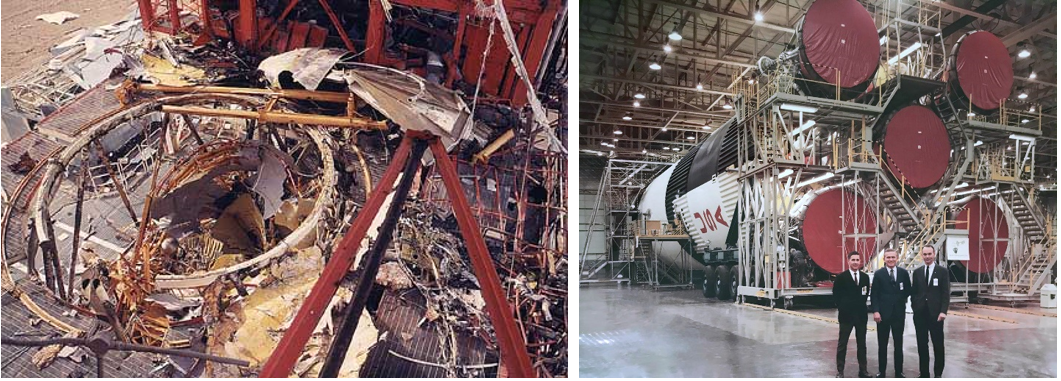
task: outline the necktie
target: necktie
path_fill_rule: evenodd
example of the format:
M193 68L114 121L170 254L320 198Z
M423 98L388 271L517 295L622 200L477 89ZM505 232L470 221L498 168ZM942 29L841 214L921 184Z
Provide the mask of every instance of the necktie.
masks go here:
M857 272L852 271L852 275L854 280L855 280L856 286L858 286L859 280L857 274Z
M894 269L890 268L889 269L889 276L894 280L892 281L897 281L894 274Z

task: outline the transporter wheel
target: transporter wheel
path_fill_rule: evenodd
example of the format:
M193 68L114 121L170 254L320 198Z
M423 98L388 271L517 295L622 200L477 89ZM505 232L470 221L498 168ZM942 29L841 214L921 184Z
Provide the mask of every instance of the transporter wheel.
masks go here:
M793 299L789 298L784 298L783 302L783 306L785 310L791 310L794 304Z
M717 289L717 277L714 266L708 265L705 271L705 275L703 283L703 296L706 298L710 298L715 297Z
M732 277L733 273L729 271L730 269L725 265L719 265L717 272L719 275L717 296L719 300L730 300L732 297L731 291L732 283Z
M739 285L738 282L738 266L734 264L734 266L730 268L730 279L731 277L730 286L730 299L735 299L736 295L738 294L737 291Z

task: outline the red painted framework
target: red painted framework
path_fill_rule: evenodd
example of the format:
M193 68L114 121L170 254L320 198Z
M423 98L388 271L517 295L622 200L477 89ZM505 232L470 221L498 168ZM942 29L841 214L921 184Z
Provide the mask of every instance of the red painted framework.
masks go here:
M494 38L487 53L488 24L478 25L478 21L486 22L476 17L476 0L391 0L391 3L415 8L457 13L459 17L452 50L443 57L448 68L446 85L451 88L458 74L463 74L466 82L475 84L482 65L483 54L487 54L487 64L479 83L483 93L520 107L528 103L526 86L517 76L511 62L511 56L498 26L494 32ZM533 76L545 62L542 62L561 4L560 0L548 0L544 6L538 0L505 0L505 5L527 73ZM234 36L229 36L221 25L212 25L209 0L190 0L197 2L199 18L203 24L202 33L196 43L201 44L218 37L231 38L253 51L259 51L278 34L277 51L283 51L303 47L285 44L284 31L276 30L300 0L290 0L278 20L255 17L255 11L243 11L257 9L257 0L239 0L240 11L234 22ZM364 62L401 69L405 66L405 59L387 54L381 49L387 38L386 14L379 0L371 0L369 4L369 17L365 43ZM176 34L188 27L180 25L179 13L182 9L178 0L138 0L145 30ZM340 25L337 29L346 50L357 51L352 40L345 33L346 28ZM317 0L333 24L338 25L339 21L327 0ZM462 50L465 56L462 64L458 65ZM302 41L306 38L294 38L293 41ZM297 28L291 28L294 35Z
M337 290L342 279L350 270L357 253L375 215L372 211L379 211L407 160L421 160L410 156L413 139L428 139L447 193L451 198L456 218L472 262L473 271L480 282L482 295L486 303L486 311L494 327L503 364L509 376L524 378L535 377L526 348L526 342L516 325L516 321L477 223L465 196L456 168L440 140L425 133L412 131L406 134L376 189L372 191L364 207L338 245L318 280L300 308L293 322L264 366L259 376L273 378L288 377L324 312Z
M486 52L489 29L474 23L476 6L474 0L391 0L392 4L439 11L457 13L459 18L452 51L443 57L448 68L446 85L451 87L459 72L463 72L466 82L475 83L482 64L482 54L487 53L488 57L481 84L483 91L498 98L510 100L517 107L527 103L527 90L511 66L511 57L501 34L500 26L496 28L490 51ZM544 63L543 58L560 6L560 1L549 0L544 7L538 1L528 0L506 0L505 5L527 72L533 76ZM378 1L371 1L364 57L365 62L392 67L400 67L405 64L402 58L389 56L381 49L386 38L386 13ZM457 64L462 47L466 54L462 65Z

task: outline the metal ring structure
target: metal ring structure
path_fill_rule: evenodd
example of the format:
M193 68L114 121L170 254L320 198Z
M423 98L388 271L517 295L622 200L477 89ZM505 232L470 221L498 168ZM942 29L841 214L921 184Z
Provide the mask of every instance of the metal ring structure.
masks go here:
M49 159L43 170L45 171L38 195L51 195L55 190L62 173L79 152L91 143L127 122L160 111L163 105L181 105L212 101L229 102L235 104L262 106L266 100L255 97L220 94L192 94L160 98L136 104L91 126L87 126L78 138L55 156ZM187 275L160 275L156 277L156 288L160 290L205 287L219 277L251 268L259 268L289 252L295 245L315 231L327 206L331 205L337 176L334 165L324 165L319 193L310 213L295 230L266 252L253 258L228 267L207 272ZM30 211L35 219L35 227L42 242L56 239L46 225L49 215L50 197L35 197ZM319 128L303 126L303 130L310 136L320 153L322 163L331 163L333 159L328 137Z

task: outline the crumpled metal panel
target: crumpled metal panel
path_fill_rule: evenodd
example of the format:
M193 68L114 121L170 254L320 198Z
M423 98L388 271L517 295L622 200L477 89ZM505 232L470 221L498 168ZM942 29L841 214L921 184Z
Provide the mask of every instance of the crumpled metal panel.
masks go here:
M341 59L348 51L336 49L300 48L266 58L259 65L258 69L262 71L272 86L280 87L279 78L282 73L291 72L294 80L309 90L315 90Z
M354 68L346 70L344 76L352 92L388 118L406 130L426 131L441 138L447 149L452 149L456 142L470 137L473 127L470 110L457 93L415 75L373 65L359 64Z

